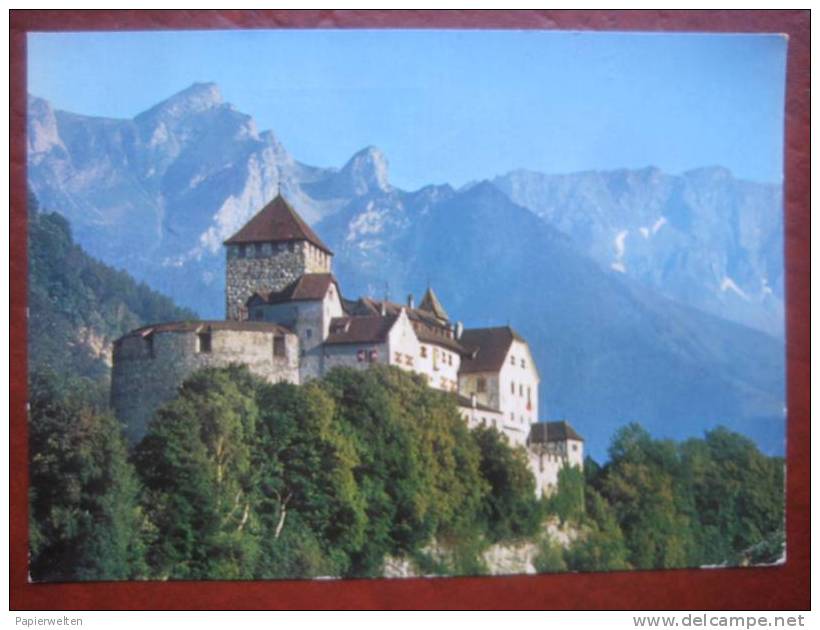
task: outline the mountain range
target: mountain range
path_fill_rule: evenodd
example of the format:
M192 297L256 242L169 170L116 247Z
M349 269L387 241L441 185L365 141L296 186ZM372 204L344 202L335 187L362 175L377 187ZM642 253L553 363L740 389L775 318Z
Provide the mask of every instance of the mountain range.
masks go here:
M406 192L390 184L387 158L375 147L364 148L340 168L321 168L298 163L270 131L258 131L252 118L224 102L214 84L196 84L130 120L112 120L59 111L40 98L29 97L29 184L43 206L69 218L77 241L93 255L132 274L205 317L223 317L224 259L221 243L280 190L335 252L334 270L347 296L387 294L397 301L432 284L450 313L471 326L510 323L529 339L540 369L543 419L567 418L589 439L592 454L601 456L613 428L635 419L658 435L681 438L721 423L753 437L767 453L782 453L784 433L783 287L781 193L779 186L740 181L723 168L706 168L675 176L653 169L556 175L517 171L455 189L444 184Z

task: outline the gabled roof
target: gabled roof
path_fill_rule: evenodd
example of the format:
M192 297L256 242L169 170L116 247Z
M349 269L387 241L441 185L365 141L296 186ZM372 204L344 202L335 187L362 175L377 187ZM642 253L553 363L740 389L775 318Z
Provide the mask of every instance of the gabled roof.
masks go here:
M552 422L539 422L531 425L528 441L531 443L539 443L556 442L570 440L584 441L582 437L576 432L570 424L565 421L554 421Z
M421 342L440 346L457 353L464 355L467 351L461 343L455 339L451 328L428 311L408 307L388 301L381 301L365 297L353 303L347 303L346 313L355 317L362 316L381 315L383 309L385 315L389 316L393 315L398 316L403 309L410 320L417 338Z
M252 303L275 304L294 301L318 301L323 299L331 285L335 285L338 294L339 290L338 284L334 276L328 273L315 273L303 275L280 291L264 293L256 292L247 302L248 306Z
M437 318L445 321L449 321L449 317L447 313L434 292L429 286L417 310L430 312Z
M372 316L344 317L334 318L330 321L329 335L324 343L328 345L362 343L381 343L386 341L388 334L399 316L390 315L384 316L376 315Z
M264 207L255 215L235 234L223 243L227 245L266 242L301 241L307 241L332 256L333 253L287 202L280 194Z
M513 340L527 343L524 339L508 326L503 327L472 329L465 329L460 339L461 344L474 353L474 357L462 359L460 373L497 372L503 366Z

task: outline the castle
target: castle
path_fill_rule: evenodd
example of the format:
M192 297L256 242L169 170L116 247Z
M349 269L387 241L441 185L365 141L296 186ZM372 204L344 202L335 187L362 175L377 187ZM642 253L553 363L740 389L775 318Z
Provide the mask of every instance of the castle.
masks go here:
M354 301L344 298L331 269L333 253L280 194L226 242L226 321L190 321L149 325L124 335L114 343L111 399L116 415L124 423L129 439L138 440L144 433L149 419L160 405L175 397L181 383L197 369L240 363L270 382L305 383L338 366L364 369L373 364L392 365L421 375L431 387L453 394L468 427L491 426L505 434L512 445L526 448L539 495L549 492L557 482L558 472L563 465L583 466L583 439L565 422L539 422L538 386L540 378L527 342L510 327L464 329L461 323L453 323L432 288L428 288L417 307L411 295L405 305L364 297Z

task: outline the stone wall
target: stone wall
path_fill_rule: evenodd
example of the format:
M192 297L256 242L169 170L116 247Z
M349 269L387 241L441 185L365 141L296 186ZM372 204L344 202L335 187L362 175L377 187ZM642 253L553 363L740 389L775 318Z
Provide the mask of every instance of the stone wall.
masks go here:
M181 384L196 370L208 367L224 367L234 363L246 364L251 371L271 382L285 381L299 384L298 340L295 335L285 334L285 357L274 357L274 337L278 334L274 331L244 330L212 330L210 352L200 351L198 334L194 329L183 332L170 331L153 333L147 336L132 334L121 339L114 347L111 395L111 403L117 417L125 426L125 432L130 441L137 442L145 433L148 422L158 407L175 397Z
M254 292L268 292L280 290L306 273L330 273L331 257L306 241L292 241L290 242L250 244L227 246L226 280L226 317L230 320L242 320L247 319L245 304Z

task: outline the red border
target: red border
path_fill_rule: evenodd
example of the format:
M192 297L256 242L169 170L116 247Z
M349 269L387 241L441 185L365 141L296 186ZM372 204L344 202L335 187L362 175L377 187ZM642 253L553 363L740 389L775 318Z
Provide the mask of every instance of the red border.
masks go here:
M470 609L522 608L545 609L756 609L804 610L810 608L810 147L810 11L449 11L256 11L234 10L206 11L16 11L11 11L11 215L10 224L11 272L10 569L10 603L13 610L168 609L391 609L399 608ZM31 585L27 583L27 438L25 416L26 382L26 220L25 199L26 31L170 29L299 28L470 28L762 32L788 33L790 39L787 75L785 221L788 352L788 432L787 521L788 561L775 568L671 571L474 578L340 581L336 582L225 582L115 583Z

